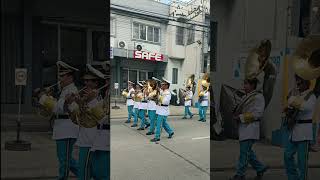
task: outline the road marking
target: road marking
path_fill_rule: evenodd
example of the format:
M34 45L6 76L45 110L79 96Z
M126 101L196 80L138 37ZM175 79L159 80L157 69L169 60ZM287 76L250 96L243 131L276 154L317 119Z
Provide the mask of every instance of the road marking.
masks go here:
M200 137L192 138L192 140L206 139L209 139L210 137L211 136L208 136L204 137Z

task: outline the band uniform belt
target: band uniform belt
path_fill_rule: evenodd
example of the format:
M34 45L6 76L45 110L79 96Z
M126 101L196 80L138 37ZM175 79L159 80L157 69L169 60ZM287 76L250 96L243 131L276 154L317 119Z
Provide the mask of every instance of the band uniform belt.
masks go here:
M312 119L307 119L309 120L297 120L297 123L300 124L312 123Z
M55 115L56 119L69 119L69 115L65 114L57 114Z
M167 107L168 105L161 104L160 106L164 106Z
M106 124L100 125L99 123L97 126L98 131L99 130L110 130L110 125Z
M140 102L144 103L147 103L149 101L144 100Z
M126 98L129 99L133 99L131 98Z

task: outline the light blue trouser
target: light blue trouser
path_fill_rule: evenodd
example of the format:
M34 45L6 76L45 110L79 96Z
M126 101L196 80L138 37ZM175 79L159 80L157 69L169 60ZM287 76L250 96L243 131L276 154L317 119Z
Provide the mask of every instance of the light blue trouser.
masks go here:
M79 180L89 180L92 176L91 162L90 151L90 147L79 147Z
M156 110L149 110L148 112L148 116L150 120L150 127L149 132L154 132L156 120Z
M190 106L185 106L184 118L185 116L186 118L188 114L190 117L193 115L190 110Z
M147 110L141 109L139 111L139 116L141 120L140 128L144 128L145 126L145 125L149 124L145 117L145 111Z
M315 145L317 140L318 129L317 125L318 127L318 124L317 123L313 123L313 140L311 142L312 145ZM320 128L320 124L319 123L319 128Z
M128 114L128 123L130 121L132 116L134 116L133 107L133 105L129 105L131 106L127 106Z
M139 110L138 108L134 108L134 125L137 125L138 122Z
M200 108L199 107L200 111L200 114L199 112L200 118L200 120L205 121L206 121L206 114L208 107L206 106L199 106Z
M284 156L284 160L286 168L286 172L288 177L288 180L307 180L308 172L308 156L309 152L308 151L310 141L302 141L296 142L288 141L286 147L285 146ZM297 157L298 161L297 165L296 165L294 156L297 152ZM297 169L298 166L299 172Z
M172 130L167 122L167 116L158 115L157 120L155 136L156 139L160 139L160 138L162 127L163 125L163 127L168 134L170 135L173 131L173 128Z
M239 176L244 176L248 165L248 162L256 171L257 172L261 172L267 167L260 162L259 162L253 150L252 151L252 147L255 142L255 140L243 140L245 141L240 141L240 155L237 167L237 172L235 173Z
M57 155L59 163L59 175L58 179L60 180L64 180L68 179L69 175L69 170L75 175L78 177L79 170L79 166L77 161L76 160L72 158L73 146L76 141L76 139L74 138L68 138L64 139L56 140Z
M92 156L92 176L97 180L110 180L110 151L101 151L97 150L95 151L90 153Z

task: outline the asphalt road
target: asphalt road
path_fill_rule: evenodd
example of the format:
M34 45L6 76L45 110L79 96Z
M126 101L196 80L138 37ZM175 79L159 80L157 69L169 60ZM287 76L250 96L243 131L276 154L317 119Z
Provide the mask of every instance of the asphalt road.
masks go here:
M125 119L113 119L111 123L111 179L114 180L193 180L210 180L210 142L209 137L210 131L209 122L204 123L197 121L199 116L194 116L192 120L190 119L182 120L181 117L174 117L170 116L168 119L169 124L174 128L175 134L171 140L167 138L168 134L164 131L162 132L161 141L157 144L149 141L154 137L145 135L146 131L137 131L136 128L131 128L129 124L124 124Z

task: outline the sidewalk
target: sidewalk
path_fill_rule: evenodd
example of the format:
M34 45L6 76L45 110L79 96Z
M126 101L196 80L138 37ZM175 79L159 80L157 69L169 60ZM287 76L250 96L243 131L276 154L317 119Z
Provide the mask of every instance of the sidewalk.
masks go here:
M26 140L32 143L31 151L23 152L8 151L4 150L5 141L15 139L15 132L1 132L1 178L9 178L13 179L17 178L30 179L36 179L41 177L54 178L58 173L57 169L56 148L55 143L51 138L51 134L42 132L22 132L21 136L23 140ZM239 145L237 140L227 140L225 141L211 141L210 147L211 149L211 171L223 171L234 170L239 154ZM272 146L268 144L256 143L253 148L260 160L271 167L271 169L283 169L283 149L278 147ZM320 168L320 152L315 153L310 153L309 158L309 167L314 168ZM74 156L77 160L78 149L75 145Z
M119 104L117 102L117 106L121 107L119 108L121 109L112 109L112 108L114 105L114 103L112 103L110 104L111 112L111 118L114 119L120 119L127 118L128 116L127 106L123 103ZM170 105L170 115L168 116L184 116L184 106L176 106ZM190 111L195 115L199 115L198 110L198 108L192 107L191 106ZM210 109L208 108L206 115L207 114L208 117L210 114Z
M238 161L239 155L239 144L238 140L228 140L224 141L211 141L210 145L211 151L211 171L220 171L231 170L235 168ZM267 143L257 143L253 145L253 149L256 153L259 160L267 165L272 169L284 169L283 157L283 153L284 149L276 146L273 146ZM320 168L320 152L309 152L309 167L314 168Z

